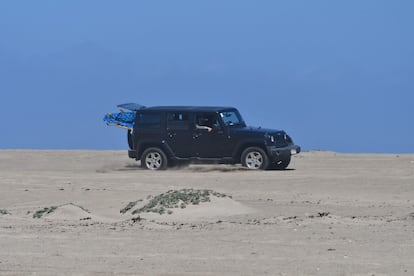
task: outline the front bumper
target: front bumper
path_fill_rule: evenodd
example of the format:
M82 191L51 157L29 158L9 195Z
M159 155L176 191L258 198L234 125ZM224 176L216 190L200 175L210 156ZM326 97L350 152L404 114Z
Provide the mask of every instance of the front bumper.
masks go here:
M301 149L300 146L296 145L290 145L285 147L267 146L267 150L269 155L273 160L271 161L279 161L288 158L290 158L291 155L294 155L300 153Z

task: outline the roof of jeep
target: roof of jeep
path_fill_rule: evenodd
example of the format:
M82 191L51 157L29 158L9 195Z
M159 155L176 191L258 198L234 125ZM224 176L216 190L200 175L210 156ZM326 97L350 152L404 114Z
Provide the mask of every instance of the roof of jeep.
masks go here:
M151 107L147 107L140 110L141 111L149 110L154 111L184 111L203 112L218 112L226 110L235 109L234 107L229 107L209 106L155 106Z

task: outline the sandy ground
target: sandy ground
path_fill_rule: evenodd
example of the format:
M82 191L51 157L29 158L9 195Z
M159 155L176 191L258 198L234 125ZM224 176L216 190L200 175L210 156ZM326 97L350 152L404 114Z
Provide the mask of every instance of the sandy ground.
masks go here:
M249 171L237 166L191 166L185 169L154 172L140 169L137 163L129 159L124 151L45 151L1 150L0 155L0 275L119 275L386 275L414 275L414 155L342 154L327 152L306 152L294 157L287 171ZM148 197L183 188L206 189L232 196L223 198L212 197L211 201L172 210L172 214L141 213L137 215L119 213L129 202L139 200L142 205ZM36 211L56 206L50 213L45 212L40 218L34 218Z

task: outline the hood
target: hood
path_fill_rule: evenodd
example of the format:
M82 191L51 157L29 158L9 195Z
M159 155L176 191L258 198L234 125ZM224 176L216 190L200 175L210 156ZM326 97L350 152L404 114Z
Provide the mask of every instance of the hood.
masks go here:
M289 146L287 145L294 144L292 140L286 132L282 130L270 129L258 127L253 127L250 126L237 128L232 129L233 134L242 136L249 137L254 140L259 139L263 141L268 145L274 145L280 147Z
M261 127L247 126L246 127L236 128L233 129L234 132L243 133L253 135L258 135L262 136L267 135L282 135L286 134L285 131L281 130L264 128Z

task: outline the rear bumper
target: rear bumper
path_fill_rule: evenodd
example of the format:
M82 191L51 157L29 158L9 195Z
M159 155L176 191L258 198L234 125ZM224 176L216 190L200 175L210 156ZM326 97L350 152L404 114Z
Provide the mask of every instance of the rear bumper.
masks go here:
M137 159L137 157L138 155L136 150L128 150L128 157L133 159Z
M268 153L272 160L273 161L279 161L288 158L292 155L294 155L300 153L301 149L300 146L296 145L289 145L291 146L284 147L268 146L267 149Z

